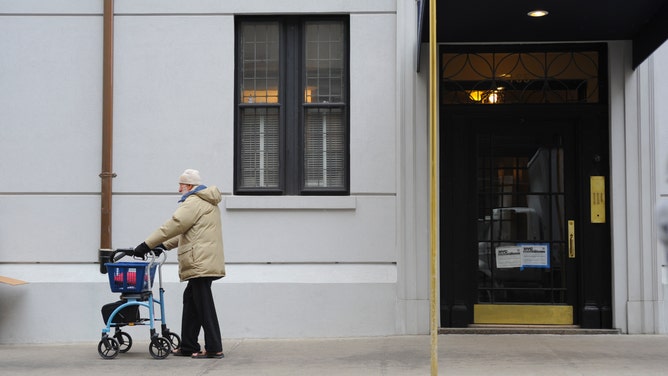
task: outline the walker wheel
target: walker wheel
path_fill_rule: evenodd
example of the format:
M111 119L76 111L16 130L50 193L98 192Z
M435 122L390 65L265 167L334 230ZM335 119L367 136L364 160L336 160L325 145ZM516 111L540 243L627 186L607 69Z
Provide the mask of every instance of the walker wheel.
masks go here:
M98 347L98 352L101 357L105 359L114 359L118 355L119 351L119 343L113 338L109 337L105 337L100 340Z
M170 343L166 338L162 337L153 337L149 346L149 351L153 358L158 359L163 359L167 357L171 351L171 347Z
M168 339L172 348L175 349L179 348L181 343L181 338L175 333L170 332L168 335L167 339Z
M117 341L119 345L119 349L120 353L125 353L131 349L132 345L132 340L131 336L127 333L125 332L119 331L114 334L114 338Z

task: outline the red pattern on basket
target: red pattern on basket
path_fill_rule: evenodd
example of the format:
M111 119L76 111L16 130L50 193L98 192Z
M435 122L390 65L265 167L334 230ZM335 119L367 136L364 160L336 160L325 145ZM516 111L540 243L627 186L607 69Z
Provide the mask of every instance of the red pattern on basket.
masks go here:
M130 285L136 285L136 272L134 271L129 271L124 275L127 275L127 284ZM114 281L116 285L123 285L124 277L123 279L124 274L117 274L114 277ZM144 281L148 281L148 275L144 275Z

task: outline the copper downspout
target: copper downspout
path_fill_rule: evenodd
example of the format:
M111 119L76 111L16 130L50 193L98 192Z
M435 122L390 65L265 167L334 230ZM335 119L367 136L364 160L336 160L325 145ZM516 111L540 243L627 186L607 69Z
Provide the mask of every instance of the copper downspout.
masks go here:
M107 273L104 263L109 261L112 250L111 234L112 204L112 179L117 176L113 171L113 38L114 4L113 0L104 0L103 23L103 76L102 141L102 170L100 174L101 182L101 211L100 246L98 256L101 273Z

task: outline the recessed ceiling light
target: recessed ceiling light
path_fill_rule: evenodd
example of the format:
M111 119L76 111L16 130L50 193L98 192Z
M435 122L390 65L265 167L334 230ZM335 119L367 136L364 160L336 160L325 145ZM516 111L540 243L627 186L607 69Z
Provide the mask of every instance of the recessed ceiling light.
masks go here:
M538 10L533 10L527 13L528 16L533 17L543 17L549 14L549 12L545 10L540 10L536 9Z

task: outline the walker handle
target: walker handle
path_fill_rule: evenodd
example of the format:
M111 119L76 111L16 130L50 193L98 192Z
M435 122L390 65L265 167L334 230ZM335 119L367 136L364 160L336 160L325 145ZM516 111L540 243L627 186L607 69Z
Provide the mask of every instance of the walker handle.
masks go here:
M127 255L129 256L133 256L134 254L134 249L132 248L123 248L119 249L115 249L110 257L111 263L116 262L121 259L125 256Z

